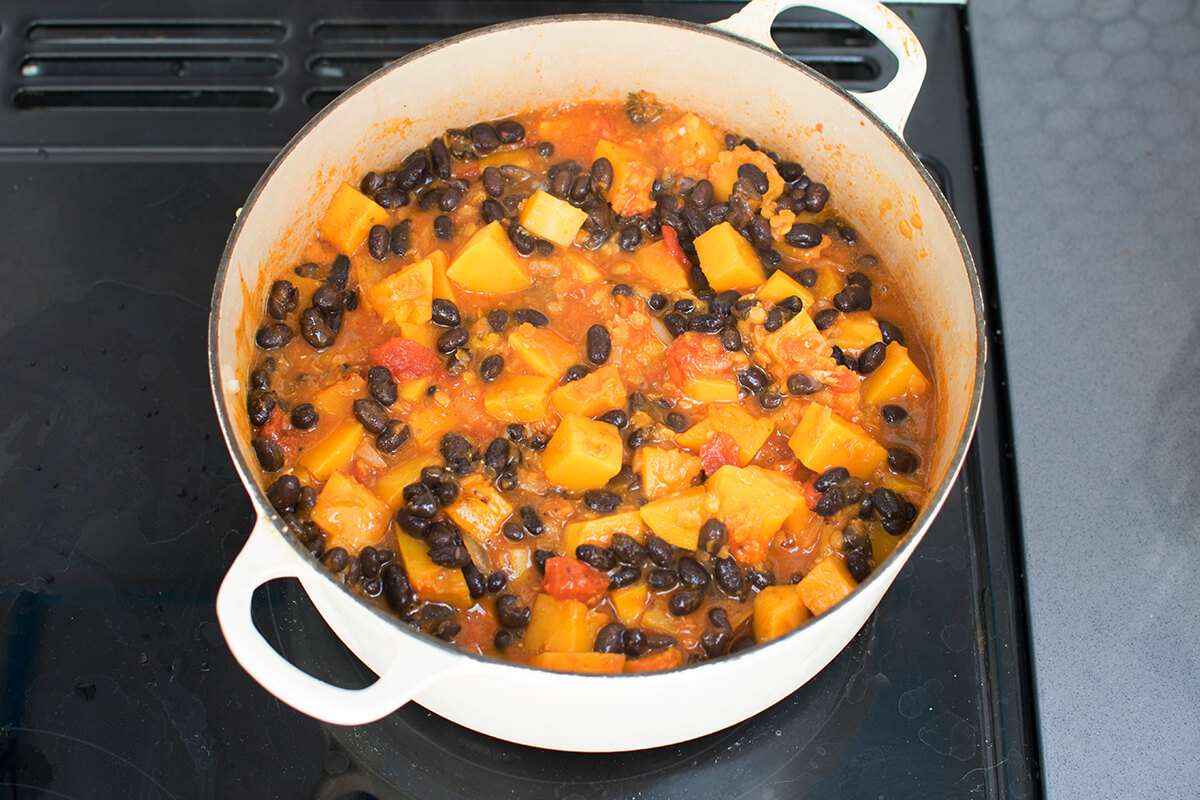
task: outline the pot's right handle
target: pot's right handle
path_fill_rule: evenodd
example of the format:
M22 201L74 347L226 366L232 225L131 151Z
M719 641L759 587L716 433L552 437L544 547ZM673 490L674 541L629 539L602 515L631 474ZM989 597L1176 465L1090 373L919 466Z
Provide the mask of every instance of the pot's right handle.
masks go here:
M899 66L897 74L886 87L872 92L853 93L855 97L901 137L906 123L925 77L927 62L923 48L909 27L893 12L875 0L751 0L742 10L727 19L713 23L712 27L778 51L771 35L771 25L778 15L792 7L810 7L825 10L850 19L871 33L896 56Z
M445 663L435 648L420 645L406 646L405 637L396 637L399 644L390 664L372 685L358 690L340 688L313 677L286 660L270 646L255 626L251 616L251 598L257 587L277 578L296 577L303 583L320 576L308 575L311 570L280 534L268 517L258 520L247 542L226 575L217 596L216 611L227 644L243 668L265 688L285 703L310 716L338 725L358 725L375 721L397 709L431 684L449 678L462 668Z

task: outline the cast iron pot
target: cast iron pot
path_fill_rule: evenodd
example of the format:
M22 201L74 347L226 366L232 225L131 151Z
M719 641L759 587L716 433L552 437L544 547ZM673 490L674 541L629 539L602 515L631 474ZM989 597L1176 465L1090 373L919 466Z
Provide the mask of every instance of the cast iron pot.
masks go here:
M560 750L610 751L646 748L694 738L743 720L785 697L822 669L858 632L925 533L961 467L974 427L982 390L985 347L981 297L971 256L946 201L900 135L925 73L924 53L909 29L889 10L868 0L754 0L735 16L709 26L626 15L561 16L503 24L440 42L385 67L338 98L306 125L278 155L253 190L233 227L217 274L210 319L210 370L217 412L229 448L259 519L220 588L216 609L229 646L246 671L278 698L308 715L339 725L364 724L381 718L411 700L464 726L510 741ZM244 409L253 330L270 274L295 261L337 185L392 162L445 130L568 99L618 99L638 87L799 160L810 176L827 184L838 207L868 238L909 294L920 336L931 350L939 434L932 461L932 492L909 534L867 580L836 606L776 641L733 656L662 673L602 675L554 673L477 656L419 633L342 588L285 527L260 488ZM778 52L770 38L770 23L782 10L800 4L842 13L871 32L898 56L899 73L878 92L852 95ZM336 634L380 677L361 691L334 687L296 668L268 645L250 619L251 594L266 581L295 576ZM617 707L663 711L637 715L657 722L629 726Z

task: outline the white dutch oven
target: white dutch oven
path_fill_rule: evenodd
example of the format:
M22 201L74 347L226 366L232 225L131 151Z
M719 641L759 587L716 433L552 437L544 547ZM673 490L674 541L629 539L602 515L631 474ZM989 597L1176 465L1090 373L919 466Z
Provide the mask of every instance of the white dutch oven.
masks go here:
M229 646L244 668L279 699L314 717L336 724L364 724L385 716L410 700L467 727L514 742L563 750L612 752L675 743L724 728L774 704L818 673L857 633L920 541L958 473L972 433L982 390L984 339L981 297L969 251L943 197L900 136L925 73L925 55L909 29L885 7L865 0L755 0L735 16L710 26L622 15L563 16L501 25L436 44L381 70L340 97L311 121L277 157L252 192L228 239L216 282L210 321L210 366L217 411L231 454L258 514L258 523L220 588L216 609ZM259 486L245 415L245 365L266 279L280 265L294 263L337 184L391 163L444 130L558 101L589 98L618 99L638 87L796 158L811 176L828 184L839 210L866 235L912 298L919 334L930 347L938 393L939 439L933 459L934 490L909 535L863 584L836 606L778 641L726 658L664 673L592 676L548 672L473 655L420 634L344 590L283 526ZM782 10L800 4L842 13L871 32L898 56L899 73L887 88L854 96L781 54L770 41L770 23ZM332 629L380 678L364 690L347 690L316 680L277 655L250 621L251 594L263 582L296 576ZM636 706L667 712L642 715L656 724L629 727L612 708Z

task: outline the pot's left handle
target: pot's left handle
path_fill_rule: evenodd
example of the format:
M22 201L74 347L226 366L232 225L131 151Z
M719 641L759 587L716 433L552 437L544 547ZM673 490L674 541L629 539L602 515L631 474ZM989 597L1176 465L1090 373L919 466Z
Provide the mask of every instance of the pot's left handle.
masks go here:
M308 567L266 517L259 519L247 542L228 572L219 590L216 603L217 616L229 647L243 668L265 688L285 703L310 716L338 725L365 724L380 719L406 703L426 687L459 671L440 662L432 648L422 648L420 656L401 645L390 664L372 685L358 690L340 688L320 680L299 669L276 652L256 628L251 617L251 598L257 587L277 578L296 577L304 584Z
M906 123L924 80L927 64L924 50L911 30L897 15L875 0L753 0L730 18L713 23L712 27L778 51L771 35L771 24L782 12L793 7L812 7L843 16L860 25L874 36L896 56L899 66L897 74L886 87L872 92L856 92L852 94L901 137Z

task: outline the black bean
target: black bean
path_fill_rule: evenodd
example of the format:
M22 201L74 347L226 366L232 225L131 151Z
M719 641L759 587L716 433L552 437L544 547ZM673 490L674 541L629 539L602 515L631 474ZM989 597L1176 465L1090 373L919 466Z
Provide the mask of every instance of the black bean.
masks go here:
M501 528L502 534L511 541L522 541L525 537L525 530L517 523L511 520L504 523Z
M506 628L515 629L520 629L528 626L531 616L530 609L521 605L517 597L511 594L499 595L496 601L496 613L497 621ZM549 551L536 551L540 553Z
M862 582L870 575L870 565L867 556L860 552L846 554L845 563L848 571L857 582Z
M743 346L743 340L741 335L737 328L730 326L721 331L720 340L724 349L729 352L737 352L741 350Z
M299 300L299 292L291 282L286 280L277 280L272 285L268 293L267 310L270 316L278 320L283 320L291 312L297 308ZM289 330L287 339L291 339L291 331Z
M629 535L620 532L613 534L610 544L610 549L618 561L623 564L640 568L647 558L646 548Z
M625 626L619 622L612 622L602 627L597 634L593 646L593 652L602 653L618 654L624 652L623 634L625 633Z
M462 566L461 570L468 588L471 599L478 599L484 596L487 592L487 579L483 572L474 564L469 562Z
M384 567L380 576L381 582L381 591L389 605L395 612L402 614L410 610L415 603L415 598L407 575L402 565L393 561Z
M484 466L495 474L501 473L508 465L512 450L510 442L506 438L497 437L488 446L484 455Z
M704 334L715 334L721 332L724 327L724 320L720 315L713 313L703 313L692 316L689 322L689 327L692 331Z
M389 210L405 206L410 202L410 197L408 192L397 187L389 186L380 190L375 196L375 201L382 207Z
M465 190L461 185L455 184L448 186L438 202L439 209L447 213L455 211L461 204L465 196Z
M779 301L778 306L788 311L793 316L798 313L803 309L803 302L799 296L791 295Z
M537 452L544 450L549 441L549 435L543 432L539 432L529 438L526 445L530 450Z
M848 312L862 310L869 310L872 306L872 300L869 290L857 284L848 284L833 297L833 304L839 311Z
M560 198L566 198L571 188L573 176L566 170L560 170L551 177L549 192L553 195Z
M415 483L418 490L411 498L407 498L405 507L413 517L425 519L432 519L437 513L439 506L437 499L429 488L419 483Z
M683 432L690 427L690 423L682 413L673 411L667 414L664 419L664 423L673 431L677 433Z
M656 313L660 312L666 308L668 300L665 295L656 292L651 294L647 300L646 303L649 310Z
M463 545L439 545L429 549L429 558L436 565L448 568L461 568L470 562L470 554Z
M554 152L554 147L552 143L548 142L542 142L536 147L536 151L541 158L546 159L551 158Z
M255 340L257 347L263 350L273 350L281 348L287 345L293 337L293 332L289 326L283 323L271 323L263 326L256 331Z
M299 479L292 475L283 475L275 480L266 490L267 499L278 512L291 512L299 501L301 487Z
M424 150L416 150L406 157L401 166L396 183L399 188L408 191L415 189L427 182L430 163L428 156Z
M813 488L818 492L824 493L831 487L844 483L850 478L850 473L845 467L833 467L820 474L814 481Z
M677 562L676 570L683 585L690 588L702 588L709 584L711 577L706 569L695 559L690 556L685 556Z
M351 266L349 258L343 254L338 254L334 259L330 268L330 272L325 279L325 283L340 291L345 289L349 276L350 266Z
M488 223L505 218L506 213L504 207L496 200L489 198L483 201L480 207L480 216L485 223Z
M500 145L500 140L499 136L495 128L486 123L477 123L468 128L468 131L471 141L477 151L481 153L486 153L490 152Z
M587 367L580 365L574 365L566 370L564 374L563 381L567 383L573 382L581 379L591 372Z
M267 424L273 411L277 404L276 394L270 391L255 390L250 392L247 398L247 411L250 424L255 427L260 427Z
M805 191L805 209L811 213L818 213L823 210L830 196L829 189L822 183L814 182L809 184Z
M814 509L818 515L827 517L833 515L846 506L846 502L845 491L839 486L833 485L826 490L818 501Z
M303 312L300 318L300 331L306 342L315 349L325 349L333 344L337 335L335 331L329 324L319 308L311 307Z
M728 541L728 530L726 525L718 519L710 518L700 528L698 539L698 550L712 554L717 553Z
M363 176L359 187L363 194L372 195L384 186L386 182L385 178L381 175L373 171L369 171Z
M832 308L828 308L821 311L814 316L813 320L815 327L819 330L825 330L832 326L836 321L838 316L838 310Z
M494 594L503 590L507 584L507 575L501 571L494 571L488 575L486 583L488 592Z
M571 201L577 204L582 203L591 191L592 185L590 174L580 174L575 176L569 188L567 197Z
M372 397L383 406L391 406L397 399L398 395L396 382L388 368L380 366L369 368L367 376L367 388Z
M369 579L373 579L378 577L386 562L380 556L379 552L373 546L366 546L360 550L358 558L361 564L363 577Z
M637 224L630 224L622 228L619 234L617 242L620 249L629 252L635 251L641 243L642 239L642 232L640 228Z
M613 167L609 159L605 157L600 157L595 160L591 166L590 172L593 185L596 189L606 192L612 188L614 177Z
M399 450L409 439L411 431L407 424L399 420L391 420L378 435L376 441L377 448L386 454L392 454Z
M880 487L871 492L871 502L882 518L901 518L904 511L903 500L893 491L884 487Z
M603 413L598 419L613 425L619 429L624 429L629 423L629 417L625 412L619 409L616 409Z
M611 338L608 330L604 325L594 324L587 329L586 340L586 351L588 359L592 364L599 366L606 363L611 353Z
M452 504L457 500L459 493L459 486L451 480L445 480L433 487L433 491L438 500L439 504L444 507Z
M495 634L493 640L493 646L499 651L503 652L513 645L516 641L517 637L509 629L500 629Z
M649 651L649 643L646 634L640 630L635 628L629 628L624 631L622 639L623 641L623 650L627 656L636 658L644 654Z
M890 424L898 424L903 422L909 417L908 413L903 407L896 405L884 405L880 411L881 417Z
M484 358L479 365L479 373L482 379L486 382L494 381L502 373L504 366L504 361L503 357L497 354L493 354Z
M452 238L455 234L455 225L451 217L445 215L441 215L434 219L433 227L434 232L439 240L446 241Z
M904 345L904 335L900 328L889 322L880 320L878 324L881 333L881 337L885 345L894 342Z
M869 277L858 271L850 272L846 277L847 283L857 285L869 290L872 288L873 284Z
M410 240L411 221L407 219L392 227L390 233L389 248L391 253L397 256L402 256L408 251Z
M508 312L502 309L495 309L488 313L487 320L488 324L492 331L498 333L502 331L508 322Z
M443 327L451 328L461 325L462 318L458 308L453 302L442 298L433 298L431 306L431 321L436 325Z
M651 428L647 427L635 429L631 431L626 440L626 444L631 450L636 449L648 443L653 437L653 432Z
M705 654L709 657L716 657L725 654L728 650L732 636L728 630L709 630L702 634L700 638L700 645Z
M349 562L349 557L345 549L341 547L335 547L326 551L321 560L327 569L335 574L340 572L348 566Z
M271 385L271 370L264 367L259 367L251 371L249 382L252 390L266 391L270 389ZM273 363L273 358L268 360Z
M732 597L739 597L745 589L746 581L741 568L735 559L731 558L716 558L714 566L714 576L717 586L726 594Z
M651 569L647 575L647 583L650 588L655 591L667 591L674 588L678 585L678 574L674 569L660 568Z
M448 354L452 353L466 345L469 339L469 335L466 329L461 327L457 327L443 332L438 338L436 342L436 348L439 353Z
M677 337L686 332L689 328L689 323L687 318L681 313L673 311L663 318L663 322L668 331L673 337Z
M584 502L586 506L592 510L602 513L609 513L613 511L620 505L621 499L617 494L605 490L593 489L585 492L584 497Z
M498 475L495 482L496 488L505 492L515 490L519 484L519 480L516 472L514 468L510 466Z
M794 247L805 249L815 247L821 243L823 236L819 227L811 223L796 223L784 236L785 242Z
M576 547L575 557L579 560L600 571L605 572L612 569L616 566L616 559L613 553L606 548L591 544L581 544Z
M504 177L497 166L488 166L482 172L480 176L480 180L486 194L492 198L497 198L502 195L505 187Z
M697 610L703 601L704 591L700 589L679 589L671 597L668 604L668 611L675 616L684 616Z
M882 519L880 524L884 531L894 536L898 536L904 533L911 525L911 521L905 517L887 517Z
M354 400L352 406L353 414L368 432L375 434L381 433L390 421L387 412L381 404L374 399L361 398Z
M312 305L321 311L326 314L336 311L343 306L344 299L342 295L339 291L328 285L324 285L316 289L312 297Z
M784 324L784 318L783 311L777 307L773 307L768 312L763 323L763 327L767 332L772 333L778 331Z
M882 342L877 342L864 349L857 360L857 371L861 374L869 374L879 367L883 362L886 355L886 347Z
M512 313L513 319L520 323L527 323L539 328L546 327L549 323L549 319L544 313L539 310L530 308L521 308Z
M518 508L518 515L522 527L532 536L540 536L544 531L544 525L537 511L532 506L526 505Z
M760 367L756 366L737 372L737 380L740 386L750 393L756 395L766 389L770 383L770 376Z
M645 546L649 557L656 566L666 568L673 568L675 561L675 547L656 535L651 534L646 537Z
M391 235L390 231L386 226L377 224L370 229L367 239L368 247L368 251L372 257L377 260L384 260L388 256L391 240Z
M782 396L776 392L772 391L765 391L758 396L759 405L765 410L771 411L779 408L782 404Z

